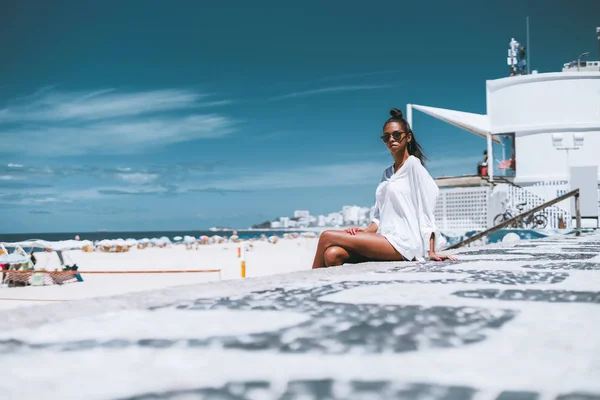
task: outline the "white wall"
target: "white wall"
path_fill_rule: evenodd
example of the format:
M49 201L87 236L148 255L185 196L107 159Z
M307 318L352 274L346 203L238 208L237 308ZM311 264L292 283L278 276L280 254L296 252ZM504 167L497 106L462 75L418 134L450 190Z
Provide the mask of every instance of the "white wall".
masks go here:
M493 133L521 132L522 135L543 132L549 132L583 130L591 130L600 131L600 72L575 72L571 73L551 73L528 75L486 81L487 97L487 113L490 119L490 126Z
M519 76L487 81L487 112L490 119L490 128L493 133L515 133L516 167L515 183L524 184L546 180L566 180L568 172L566 151L558 151L552 144L552 133L559 132L564 135L563 146L572 146L572 136L574 132L583 132L585 136L584 146L580 150L570 151L569 162L570 166L598 165L600 160L600 72L570 72L568 73L550 73Z
M488 198L490 190L489 186L478 186L480 187L454 188L441 188L439 194L434 212L435 216L436 226L441 230L486 229L488 226Z
M516 172L515 183L522 184L552 180L568 180L567 152L558 150L552 145L552 133L544 133L522 136L517 131L515 140L516 160ZM600 165L600 129L595 132L586 132L583 146L578 150L569 151L569 166ZM563 133L563 146L569 147L573 146L572 133Z

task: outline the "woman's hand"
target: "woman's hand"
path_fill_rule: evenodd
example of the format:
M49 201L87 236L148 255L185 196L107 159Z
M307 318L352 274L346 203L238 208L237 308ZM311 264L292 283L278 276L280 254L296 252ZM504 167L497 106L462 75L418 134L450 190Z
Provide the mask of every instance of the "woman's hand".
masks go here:
M355 235L358 232L362 232L365 230L362 228L355 227L351 228L345 229L345 232L351 235Z
M451 256L439 254L430 251L428 254L428 256L430 260L439 261L448 260L453 261L457 261L457 258Z

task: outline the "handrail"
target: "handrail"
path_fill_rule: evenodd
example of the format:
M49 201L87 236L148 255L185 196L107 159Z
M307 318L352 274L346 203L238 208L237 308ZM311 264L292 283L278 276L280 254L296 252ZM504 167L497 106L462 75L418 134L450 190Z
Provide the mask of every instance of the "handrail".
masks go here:
M474 235L460 242L446 248L445 250L455 249L464 246L500 229L513 224L528 216L548 207L553 205L570 197L575 197L576 227L579 231L581 228L581 221L579 199L579 189L575 189L554 199L542 204L497 225L484 231Z

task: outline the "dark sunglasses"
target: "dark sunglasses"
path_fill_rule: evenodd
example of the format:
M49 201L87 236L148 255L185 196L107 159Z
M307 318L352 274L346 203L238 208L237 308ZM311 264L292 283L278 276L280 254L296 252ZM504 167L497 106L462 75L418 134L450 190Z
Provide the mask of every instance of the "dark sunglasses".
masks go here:
M384 133L381 137L381 138L384 143L388 143L389 142L392 135L395 141L399 141L404 133L405 134L407 133L405 132L395 131L390 134L391 133Z

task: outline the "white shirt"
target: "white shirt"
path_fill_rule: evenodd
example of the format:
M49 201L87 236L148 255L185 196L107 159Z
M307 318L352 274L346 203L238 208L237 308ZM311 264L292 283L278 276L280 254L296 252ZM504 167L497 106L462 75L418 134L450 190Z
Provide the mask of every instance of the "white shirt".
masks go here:
M434 209L439 193L439 189L434 180L423 166L418 158L410 156L395 174L393 165L385 170L376 191L376 202L372 209L372 221L378 225L378 233L384 236L401 255L408 260L424 260L430 248L430 239L432 232L434 236L434 243L436 251L446 242L435 227Z

